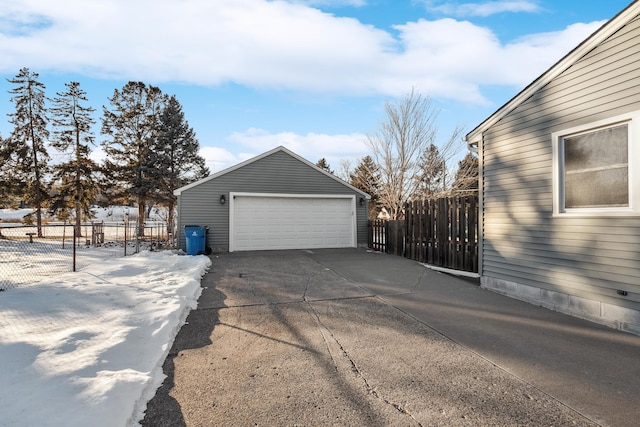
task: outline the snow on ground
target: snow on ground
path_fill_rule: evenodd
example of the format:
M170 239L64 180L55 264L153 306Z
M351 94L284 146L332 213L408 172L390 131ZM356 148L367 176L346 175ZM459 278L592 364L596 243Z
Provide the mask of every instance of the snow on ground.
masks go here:
M132 220L138 217L138 211L137 207L119 206L115 206L103 207L93 206L91 210L94 216L91 221L122 221L127 217ZM33 209L29 208L27 209L0 209L0 220L20 222L27 215L36 211ZM154 221L166 221L168 216L165 208L159 207L155 207L150 210L148 220Z
M0 220L16 220L16 222L20 222L25 216L33 212L35 210L31 209L0 209Z
M145 252L132 256L104 261L86 268L82 272L61 274L33 285L23 286L0 293L0 383L4 394L0 402L0 426L120 426L137 425L142 418L148 401L164 379L162 364L180 327L191 309L195 308L200 294L200 279L211 263L206 256L186 256L166 252Z

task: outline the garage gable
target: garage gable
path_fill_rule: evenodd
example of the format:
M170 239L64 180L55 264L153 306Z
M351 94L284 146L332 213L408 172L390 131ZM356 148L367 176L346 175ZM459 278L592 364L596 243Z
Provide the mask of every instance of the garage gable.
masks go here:
M285 193L293 189L295 193L308 192L309 188L331 193L336 191L341 192L348 191L357 193L366 200L371 199L368 194L349 184L294 153L281 146L267 152L195 182L174 191L175 195L179 196L183 193L196 188L206 188L210 186L217 186L223 182L233 182L246 188L257 188L262 192Z

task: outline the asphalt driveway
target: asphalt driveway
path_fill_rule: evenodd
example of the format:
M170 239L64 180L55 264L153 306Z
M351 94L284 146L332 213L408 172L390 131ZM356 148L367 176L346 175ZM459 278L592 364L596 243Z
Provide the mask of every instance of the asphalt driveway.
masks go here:
M351 249L339 250L258 252L213 255L211 271L202 279L203 294L178 335L163 367L167 378L148 405L143 426L355 425L372 426L526 425L531 426L595 425L632 426L640 417L640 338L481 290L471 279L461 279L427 269L416 262L393 256Z

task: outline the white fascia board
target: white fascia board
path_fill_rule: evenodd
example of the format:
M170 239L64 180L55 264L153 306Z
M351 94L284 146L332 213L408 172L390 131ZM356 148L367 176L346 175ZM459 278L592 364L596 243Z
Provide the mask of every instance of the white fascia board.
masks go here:
M275 153L275 152L282 151L286 153L305 164L320 172L350 189L360 194L368 200L372 197L367 193L353 186L332 174L318 167L314 164L294 153L283 146L279 146L269 151L223 170L217 173L187 185L175 190L173 194L178 196L184 191L236 170L261 159Z

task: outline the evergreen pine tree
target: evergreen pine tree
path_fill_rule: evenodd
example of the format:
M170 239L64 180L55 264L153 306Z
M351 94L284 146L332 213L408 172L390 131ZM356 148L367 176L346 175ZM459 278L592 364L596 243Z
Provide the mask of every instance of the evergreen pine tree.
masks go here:
M365 156L356 167L350 176L350 184L355 187L367 193L371 196L369 203L369 211L368 213L369 219L375 219L380 211L379 200L380 178L380 174L378 166L376 165L371 156Z
M199 143L193 130L185 119L182 107L176 97L172 95L160 115L158 133L152 152L159 176L157 181L161 182L155 194L154 201L168 208L168 226L172 228L177 198L173 193L178 188L209 175L209 170L206 166L204 158L199 155Z
M316 166L325 171L331 174L335 174L334 173L331 169L329 164L326 160L325 158L321 158L316 164Z
M9 114L10 122L14 127L12 133L4 144L3 155L13 166L12 170L14 187L18 189L25 201L35 206L38 237L42 237L42 209L48 198L48 191L45 179L49 171L49 164L50 158L45 145L49 135L47 128L48 119L46 106L45 85L38 81L39 74L30 72L28 68L22 68L15 78L6 80L16 87L8 91L12 95L11 100L15 105L15 112Z
M10 174L11 167L10 162L11 161L9 148L0 134L0 208L8 208L8 200L13 197L12 181Z
M66 91L58 94L54 100L51 110L54 128L52 145L58 150L70 154L70 160L54 166L54 178L57 184L56 193L52 199L51 212L59 215L61 210L73 210L75 214L75 227L77 236L81 236L81 223L83 215L90 217L90 206L95 200L97 196L97 185L94 175L99 166L89 158L90 146L94 144L95 137L92 130L95 121L92 116L95 109L82 104L88 101L86 92L81 89L78 82L65 83Z
M478 158L469 152L459 163L454 182L453 187L456 192L460 194L473 194L478 192L478 177L479 173Z
M153 200L156 189L161 186L161 176L158 171L153 149L158 133L160 115L168 97L157 87L140 82L128 82L120 91L116 89L110 99L111 109L104 107L101 133L109 138L102 143L106 156L103 168L106 180L110 185L114 199L127 204L132 197L137 203L138 209L138 234L143 236L147 204Z

